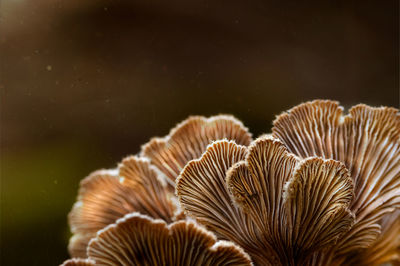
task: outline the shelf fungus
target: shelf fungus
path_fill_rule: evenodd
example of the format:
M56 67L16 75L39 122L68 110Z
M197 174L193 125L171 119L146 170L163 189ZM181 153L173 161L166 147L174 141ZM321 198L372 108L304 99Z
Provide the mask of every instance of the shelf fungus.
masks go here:
M174 193L175 179L181 170L189 160L200 157L207 147L212 141L224 138L231 139L243 144L249 144L252 136L239 120L227 115L219 115L207 119L199 116L191 117L179 124L165 138L154 138L148 144L144 145L140 155L128 157L121 162L117 169L96 171L81 181L78 198L69 215L69 224L73 234L69 243L69 251L72 257L83 258L87 256L86 251L89 241L95 236L97 232L126 214L134 212L139 212L170 223L184 218Z
M73 259L66 261L64 265L331 265L400 265L400 115L397 109L385 107L375 108L364 105L354 106L346 116L337 102L318 100L299 105L277 117L273 124L272 132L253 140L247 128L239 121L231 116L221 115L209 118L191 117L179 124L166 137L153 139L143 146L139 155L126 158L115 170L103 170L95 172L82 181L77 201L69 216L72 235L69 247Z

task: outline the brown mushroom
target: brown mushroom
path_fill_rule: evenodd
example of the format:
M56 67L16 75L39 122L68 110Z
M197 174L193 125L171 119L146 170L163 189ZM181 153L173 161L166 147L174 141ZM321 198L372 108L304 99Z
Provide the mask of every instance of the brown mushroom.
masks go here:
M103 227L88 249L89 256L99 264L166 264L209 264L250 263L248 256L232 243L217 242L214 236L192 222L175 220L183 218L171 192L175 186L180 205L191 216L221 239L233 241L244 249L257 265L372 265L400 261L400 226L399 222L400 196L400 116L397 109L387 107L375 108L359 105L351 109L349 115L344 116L340 105L331 101L314 101L300 105L281 115L276 119L272 133L251 142L251 135L241 122L229 116L218 116L210 118L192 117L181 123L164 138L154 138L142 148L141 155L149 160L136 157L126 158L117 171L96 173L82 182L78 202L70 213L71 228L74 234L69 244L74 254L84 254L88 241ZM131 213L114 224L116 219L133 212L140 212L151 217ZM219 249L227 245L234 255L224 256L230 252ZM207 253L193 258L192 254L203 254L200 250Z

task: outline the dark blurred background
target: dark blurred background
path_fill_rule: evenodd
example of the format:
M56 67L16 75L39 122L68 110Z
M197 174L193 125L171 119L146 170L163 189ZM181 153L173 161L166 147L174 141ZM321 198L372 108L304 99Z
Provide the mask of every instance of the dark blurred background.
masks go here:
M360 102L375 105L399 106L399 1L337 1L328 3L312 2L284 3L280 1L140 1L96 0L92 1L62 0L1 0L0 5L1 172L1 265L57 265L67 258L67 244L69 233L66 216L75 200L79 181L94 169L114 167L126 155L137 153L141 145L154 136L163 136L178 122L193 114L206 115L231 113L243 120L255 135L270 131L272 121L277 114L303 101L318 98L337 99L347 108Z

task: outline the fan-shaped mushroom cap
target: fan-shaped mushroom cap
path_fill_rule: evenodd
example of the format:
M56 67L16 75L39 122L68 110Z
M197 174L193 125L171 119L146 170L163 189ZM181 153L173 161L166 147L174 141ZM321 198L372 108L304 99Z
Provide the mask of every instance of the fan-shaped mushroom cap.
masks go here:
M242 249L232 243L223 241L217 241L214 235L192 222L184 221L175 222L169 225L161 220L155 220L147 216L141 215L137 213L127 215L113 224L98 232L97 237L91 240L88 250L89 257L95 261L99 265L210 265L250 265L251 263L247 254L242 251Z
M337 102L317 100L299 105L277 117L274 123L273 135L282 140L289 151L303 158L311 156L317 156L328 159L333 159L343 162L349 170L350 175L354 181L355 195L350 208L356 214L356 223L348 234L339 241L337 255L342 256L370 246L380 234L380 227L379 222L384 215L389 213L400 207L400 115L397 109L385 107L375 108L360 104L351 108L348 115L343 115L343 108L339 106Z
M256 227L247 214L240 211L236 205L232 204L230 195L225 182L226 172L231 166L245 158L247 151L245 146L238 145L233 141L224 140L217 141L207 147L207 150L200 159L189 162L183 170L181 174L177 179L176 192L182 208L199 222L215 233L219 238L233 241L243 247L249 245L254 239L258 238L259 232L256 231Z
M348 209L353 191L352 182L345 167L339 162L314 158L302 161L288 152L280 141L271 137L263 137L252 143L248 149L228 141L218 141L209 146L204 155L198 160L191 161L183 170L177 181L177 194L183 208L198 221L217 233L221 237L234 241L243 247L257 264L264 265L268 264L281 265L303 263L316 251L335 244L337 238L350 228L354 218Z
M207 118L200 116L196 116L190 117L179 124L170 131L169 135L163 138L154 138L142 147L142 156L150 158L152 164L156 165L159 169L169 177L170 181L174 184L176 179L183 168L190 160L199 158L203 154L207 147L212 141L224 139L233 140L237 143L243 145L249 145L252 139L248 129L238 120L232 116L228 115L218 115Z
M81 182L78 199L69 215L69 219L71 230L74 234L70 241L69 248L71 255L75 257L86 257L86 248L90 239L95 236L96 232L101 229L114 222L128 213L135 212L140 212L156 218L161 218L168 222L172 222L175 218L175 214L177 208L170 198L171 196L157 171L146 159L131 156L123 160L117 170L109 171L104 170L95 172Z

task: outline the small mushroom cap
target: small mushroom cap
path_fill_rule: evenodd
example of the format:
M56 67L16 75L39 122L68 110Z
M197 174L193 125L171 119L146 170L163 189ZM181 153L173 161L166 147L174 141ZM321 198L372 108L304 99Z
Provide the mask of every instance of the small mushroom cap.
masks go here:
M241 248L230 242L222 241L217 241L214 235L192 222L186 221L175 222L169 225L161 220L155 220L147 216L136 213L126 215L115 223L98 232L97 237L92 240L89 245L88 252L90 258L100 265L215 265L251 265L249 257Z
M293 176L286 185L285 190L284 201L286 213L288 220L289 228L293 230L290 245L295 246L300 246L298 249L305 253L323 249L334 245L339 237L345 234L350 229L354 222L354 216L349 209L350 203L353 197L353 182L349 176L348 171L342 163L332 160L326 160L314 157L304 160L299 163L294 171Z
M218 115L207 118L200 116L192 116L180 123L170 131L169 135L162 138L154 138L142 147L142 155L150 159L152 164L156 165L159 169L169 177L173 184L181 171L190 160L199 158L203 154L207 147L212 141L224 139L233 140L237 143L243 145L249 145L252 139L248 129L237 119L229 115Z
M128 213L135 212L139 212L171 222L175 219L175 213L178 209L171 199L172 196L167 188L159 179L160 177L155 168L151 165L147 159L130 156L123 160L118 169L113 171L98 171L86 178L81 183L78 199L69 215L69 219L71 230L74 234L70 241L69 250L73 257L86 257L86 250L89 240L96 235L97 231L114 222Z
M181 206L187 214L196 219L196 221L206 226L206 228L216 233L219 239L223 239L232 241L245 248L252 239L257 239L260 232L256 231L256 227L247 213L241 212L236 204L232 204L232 200L225 181L226 177L226 173L231 166L238 162L245 159L247 152L247 147L236 144L234 141L220 140L209 145L206 151L200 159L193 160L187 164L177 179L176 192ZM262 246L257 248L263 248Z

